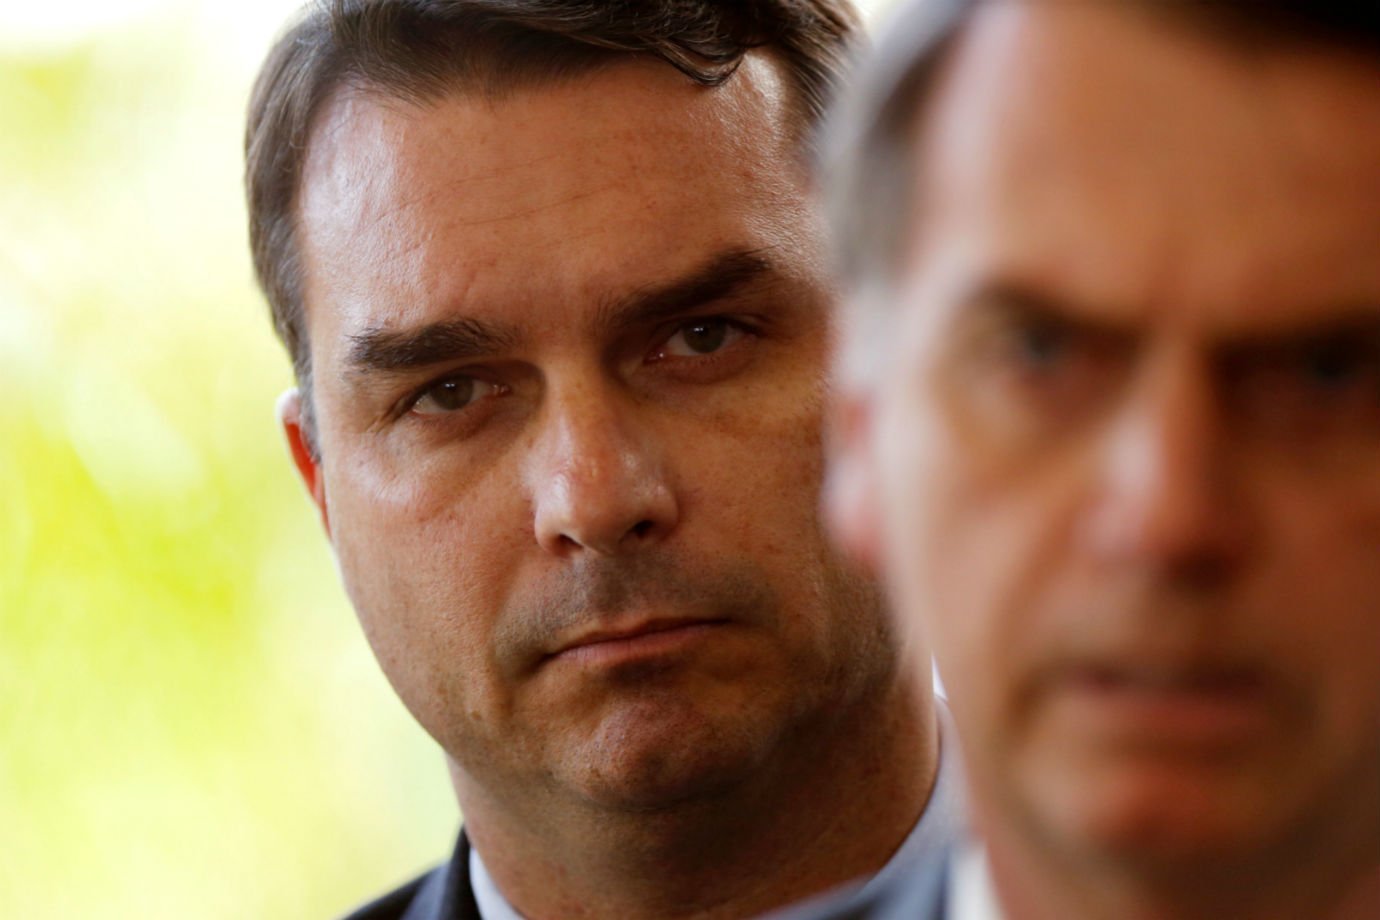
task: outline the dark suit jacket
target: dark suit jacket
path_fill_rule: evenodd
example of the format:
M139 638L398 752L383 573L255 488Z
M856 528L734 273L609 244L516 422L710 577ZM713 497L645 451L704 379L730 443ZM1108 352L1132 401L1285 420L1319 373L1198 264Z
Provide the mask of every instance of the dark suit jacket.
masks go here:
M470 846L462 831L450 861L349 915L345 920L481 920L470 882L469 867ZM921 870L896 881L900 883L862 900L852 897L825 899L814 910L806 909L803 920L945 920L948 899L947 882L949 858L931 860Z
M469 865L470 845L462 832L449 862L350 914L345 920L481 920L470 882Z

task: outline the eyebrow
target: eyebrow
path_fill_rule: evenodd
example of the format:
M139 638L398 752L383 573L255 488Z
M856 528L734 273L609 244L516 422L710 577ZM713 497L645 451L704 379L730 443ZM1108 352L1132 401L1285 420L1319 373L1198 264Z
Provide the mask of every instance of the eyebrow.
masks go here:
M1221 352L1228 357L1242 357L1255 353L1286 352L1300 348L1308 348L1343 340L1349 345L1366 347L1380 345L1380 309L1363 307L1337 311L1331 315L1309 321L1290 323L1276 328L1225 338L1219 346Z
M718 254L680 278L667 283L646 287L606 304L596 314L594 322L596 328L617 330L640 324L651 324L673 318L694 310L729 298L754 282L777 274L775 265L764 250L730 249Z
M394 374L431 366L453 360L461 360L489 355L512 348L518 339L515 331L469 318L459 318L401 330L377 327L349 337L350 347L346 363L348 371L356 377L373 373Z
M1043 294L1037 290L1022 284L1004 281L994 281L977 287L961 300L963 309L959 317L960 322L981 322L987 320L1030 320L1064 328L1074 328L1105 336L1127 337L1136 334L1135 323L1107 319L1097 315L1099 311L1092 305L1063 301Z
M345 364L350 376L361 377L377 374L400 374L444 363L484 357L514 349L521 338L515 329L463 316L407 329L374 327L352 336ZM774 265L763 250L729 249L683 276L667 283L646 287L604 305L595 315L595 329L615 329L667 319L729 297L756 280L774 274Z
M1260 328L1225 331L1213 338L1212 349L1222 353L1242 353L1292 348L1341 337L1349 337L1368 342L1380 339L1380 304L1356 306L1335 305L1329 309L1316 309L1309 315L1283 319ZM1095 306L1086 303L1068 302L1047 296L1037 290L1017 283L994 282L979 286L968 296L961 299L967 313L975 318L1028 319L1068 328L1075 328L1106 336L1133 337L1141 333L1138 322L1100 317Z

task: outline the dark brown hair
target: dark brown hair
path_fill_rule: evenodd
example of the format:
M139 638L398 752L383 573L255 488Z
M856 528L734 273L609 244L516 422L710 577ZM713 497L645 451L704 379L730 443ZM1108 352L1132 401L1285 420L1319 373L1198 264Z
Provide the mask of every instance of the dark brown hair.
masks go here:
M785 65L799 108L802 139L810 137L845 67L860 22L850 0L375 0L331 0L310 5L269 51L251 97L246 136L246 182L253 263L278 333L290 353L299 384L309 392L311 367L304 326L300 256L296 239L296 200L313 121L326 101L343 87L359 88L421 104L453 91L471 91L495 96L589 70L622 56L637 55L666 62L700 85L715 86L729 79L745 54L753 48L771 49Z

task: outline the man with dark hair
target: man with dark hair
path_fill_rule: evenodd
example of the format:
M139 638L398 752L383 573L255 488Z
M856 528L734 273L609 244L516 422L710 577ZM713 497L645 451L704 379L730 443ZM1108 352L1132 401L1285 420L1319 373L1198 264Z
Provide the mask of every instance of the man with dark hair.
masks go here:
M1372 920L1380 915L1380 231L1380 18L1373 3L1140 0L940 0L906 9L840 117L832 189L853 317L840 361L841 397L829 494L831 517L845 544L886 578L905 632L932 640L963 751L977 840L874 912L880 917Z
M888 873L946 844L956 823L953 769L939 769L938 730L928 688L910 688L875 585L827 546L816 509L823 462L819 431L834 306L815 195L808 180L809 140L857 29L845 0L602 2L567 0L355 0L313 8L271 51L250 105L247 178L255 265L300 382L279 406L293 458L333 545L343 580L378 660L405 704L445 751L466 827L451 863L357 914L366 918L738 918L776 909L852 879Z

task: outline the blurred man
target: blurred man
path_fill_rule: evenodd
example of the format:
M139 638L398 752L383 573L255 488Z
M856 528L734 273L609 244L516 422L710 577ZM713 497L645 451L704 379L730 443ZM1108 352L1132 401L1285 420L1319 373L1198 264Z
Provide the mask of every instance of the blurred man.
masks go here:
M937 729L928 692L904 681L877 588L827 547L816 511L823 458L819 431L833 304L806 141L845 59L856 16L842 0L614 3L573 0L357 0L310 11L272 50L251 103L247 179L256 267L299 378L279 409L294 459L333 545L344 582L380 664L406 705L447 754L466 830L450 864L359 913L362 918L740 917L766 911L945 846L954 820L952 781L937 772Z
M844 358L838 465L830 486L832 516L850 548L885 572L907 628L931 639L951 699L982 842L912 890L902 915L1029 918L1380 918L1380 23L1373 5L1318 2L1107 2L1103 0L940 2L911 9L876 62L844 132L836 193L855 312Z

